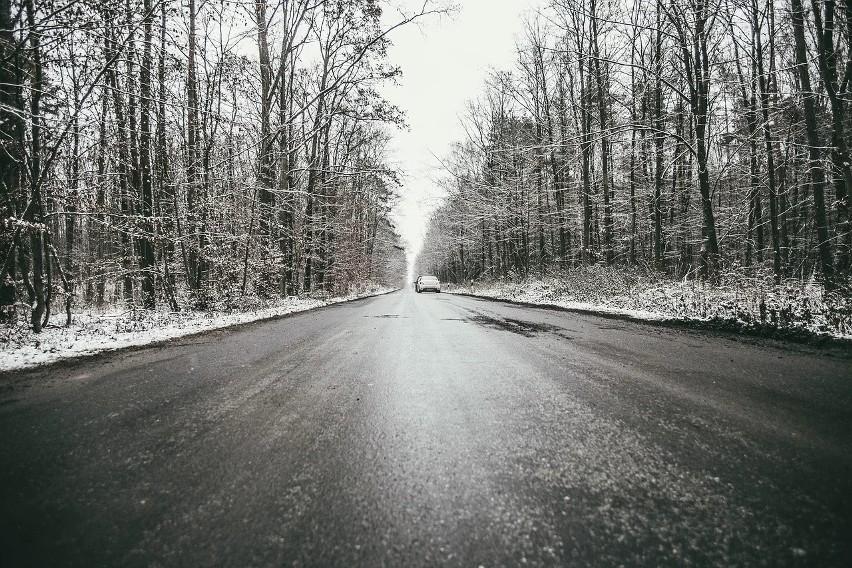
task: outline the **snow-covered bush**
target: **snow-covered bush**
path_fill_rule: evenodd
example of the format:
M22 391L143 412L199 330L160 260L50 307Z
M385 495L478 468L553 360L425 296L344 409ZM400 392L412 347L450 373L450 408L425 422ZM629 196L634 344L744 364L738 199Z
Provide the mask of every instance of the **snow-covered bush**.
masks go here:
M775 286L770 273L760 274L747 278L723 275L717 283L691 278L676 280L654 272L647 272L637 268L589 266L570 270L558 275L544 278L516 279L477 283L473 289L461 287L453 291L536 304L548 304L568 308L593 310L645 318L714 321L731 323L740 327L811 332L842 337L852 337L852 297L839 293L827 293L817 282L791 280Z

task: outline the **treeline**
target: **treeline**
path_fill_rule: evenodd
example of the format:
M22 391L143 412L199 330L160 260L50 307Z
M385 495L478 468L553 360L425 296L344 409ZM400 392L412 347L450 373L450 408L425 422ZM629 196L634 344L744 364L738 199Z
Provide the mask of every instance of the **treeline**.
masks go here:
M849 208L852 175L847 116L852 76L852 3L819 0L665 0L626 2L611 0L552 0L544 11L527 16L525 36L518 41L516 68L493 73L481 98L470 105L464 124L469 135L447 160L447 202L434 213L419 261L422 272L434 272L451 281L553 272L582 264L633 265L679 277L690 275L716 280L720 275L748 275L775 280L817 278L829 290L848 288L852 239Z
M72 306L124 304L151 308L163 304L173 309L230 307L244 297L346 292L368 279L391 283L404 271L405 253L388 215L399 181L386 161L387 125L402 124L402 113L380 97L376 87L400 74L386 59L389 31L423 16L427 9L386 22L377 0L276 0L248 2L182 0L0 0L0 318L9 321L26 312L35 332L48 322L52 305L63 305L70 321Z

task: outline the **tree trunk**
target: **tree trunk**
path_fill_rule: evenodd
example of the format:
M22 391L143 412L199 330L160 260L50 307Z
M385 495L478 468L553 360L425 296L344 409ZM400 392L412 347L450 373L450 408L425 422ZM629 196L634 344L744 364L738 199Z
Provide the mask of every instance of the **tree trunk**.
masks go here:
M142 61L140 71L140 150L142 233L140 240L140 252L139 263L142 279L142 306L148 309L155 308L155 274L154 233L153 219L154 215L154 201L151 158L152 144L151 119L152 87L152 18L151 0L144 0L143 7L145 18L143 25L144 32Z
M590 98L585 79L584 67L585 61L580 56L579 65L581 120L582 186L581 202L582 206L582 221L583 227L581 260L587 264L594 262L594 256L591 249L592 245L592 214L591 191L591 173L590 169L592 156L591 121L590 113L588 106Z
M272 221L275 203L274 194L274 180L271 125L272 89L272 77L267 32L266 2L255 2L255 14L260 72L260 110L260 142L258 156L258 192L259 202L258 227L261 244L261 273L259 277L259 287L262 294L268 293L271 275L268 271L268 256L272 243Z
M32 206L26 209L31 213L24 219L35 225L30 230L30 252L32 256L32 267L33 273L32 284L34 295L30 324L34 333L40 333L45 322L43 318L47 310L44 277L45 270L43 210L41 191L41 119L41 99L43 91L43 73L41 55L40 34L36 24L33 0L26 0L26 10L29 27L29 40L31 52L32 76L30 103L31 125L31 135L30 177L31 189L30 198Z
M757 84L759 88L763 123L764 144L767 156L767 171L770 209L770 229L773 245L773 270L776 284L780 284L782 273L781 242L778 223L779 219L778 196L776 179L775 156L774 146L772 142L771 124L769 116L769 109L770 103L768 86L769 82L765 71L762 42L762 34L757 5L757 0L753 0L752 22L755 38L755 49L757 72Z
M189 243L185 269L188 286L194 292L196 303L204 303L201 297L202 279L198 208L198 186L200 177L198 172L199 158L199 140L198 101L196 67L196 0L188 0L189 27L187 73L187 137L186 160L187 195L187 238Z
M838 207L837 232L839 237L837 241L838 261L833 270L846 270L850 253L845 245L848 238L848 215L847 196L852 190L852 159L850 159L845 133L845 115L848 84L852 77L852 56L847 52L847 65L841 84L837 72L839 49L834 40L835 16L835 0L824 0L824 14L820 7L820 1L811 0L817 43L818 66L831 111L832 143L831 156L836 197ZM852 46L852 22L847 21L847 38ZM846 17L852 17L852 2L846 2Z
M27 204L20 205L21 168L24 157L24 127L21 119L26 113L20 93L22 79L21 58L17 41L13 34L12 0L0 0L0 217L5 218L18 217ZM16 316L16 256L20 231L4 230L0 232L0 260L4 263L0 267L0 323L14 320ZM18 112L9 112L3 109L13 109Z
M611 264L613 260L612 232L613 228L611 197L610 158L609 113L607 101L609 94L609 89L602 67L600 58L598 21L596 0L591 0L590 5L592 32L592 43L593 57L598 104L600 133L602 178L601 182L604 204L603 229L603 241L602 245L604 258L607 265Z
M799 77L807 137L811 177L811 186L814 198L814 209L819 256L825 287L830 290L835 287L833 261L824 193L825 175L821 158L821 145L816 114L816 95L812 90L808 66L809 62L804 25L804 15L802 0L791 0L791 9L794 37L796 66Z
M654 192L652 207L652 214L654 226L653 239L653 256L655 266L659 269L663 267L662 199L665 125L664 121L663 108L662 85L661 81L663 68L662 57L663 34L660 13L660 5L658 0L657 7L657 27L654 58L656 79L654 91L654 126L655 132L654 139L655 147Z

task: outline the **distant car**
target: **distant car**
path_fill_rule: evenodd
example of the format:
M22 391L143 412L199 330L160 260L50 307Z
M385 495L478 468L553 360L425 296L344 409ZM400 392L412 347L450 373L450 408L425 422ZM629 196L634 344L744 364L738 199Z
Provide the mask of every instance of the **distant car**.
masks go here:
M425 275L417 278L415 285L415 290L419 293L428 290L432 290L438 293L441 291L440 287L440 283L437 277L430 275Z

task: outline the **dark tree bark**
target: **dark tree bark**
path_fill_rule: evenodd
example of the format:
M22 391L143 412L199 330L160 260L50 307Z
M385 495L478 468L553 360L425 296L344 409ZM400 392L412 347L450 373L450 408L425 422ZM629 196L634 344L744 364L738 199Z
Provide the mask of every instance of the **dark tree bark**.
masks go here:
M591 181L592 142L591 125L591 113L589 109L590 100L584 67L587 62L584 58L580 57L578 66L580 86L580 115L581 139L582 167L581 171L582 179L581 200L582 206L582 225L583 229L581 259L585 264L594 262L594 254L592 250L593 218L592 220Z
M143 233L139 239L140 245L139 265L142 279L141 291L143 308L153 309L156 303L155 284L154 223L154 200L152 166L151 162L152 142L151 119L152 91L152 34L153 16L151 0L144 0L143 7L145 16L143 24L143 53L140 71L140 135L141 205L142 221L141 226Z
M669 19L677 31L682 62L688 86L688 101L695 124L695 156L698 168L698 182L703 220L702 269L706 277L715 277L718 269L719 251L716 224L712 201L709 169L710 149L709 122L711 74L710 69L710 58L708 49L711 31L709 27L716 17L705 0L692 0L689 7L689 16L684 15L681 7L672 2L669 8Z
M260 126L260 148L258 158L258 193L259 203L258 226L261 242L261 267L267 267L268 263L266 259L272 243L272 221L275 204L274 185L274 169L273 142L271 128L272 91L272 73L267 33L266 2L255 2L255 15L261 83L260 88L261 105ZM271 283L269 281L271 275L266 268L262 268L260 277L261 293L266 294Z
M41 167L42 151L42 131L41 100L44 90L40 35L35 18L35 8L32 0L25 0L25 6L29 28L30 57L32 66L30 105L30 115L31 119L30 138L31 151L30 160L30 199L32 206L27 207L28 214L24 219L34 225L30 230L30 253L32 257L32 268L33 272L32 285L34 294L30 324L33 332L40 333L45 322L44 318L47 308L44 277L45 271L45 258L43 208L41 191L42 175Z
M591 42L596 86L599 117L601 156L601 187L604 205L602 250L604 258L607 265L611 264L613 260L612 228L613 221L612 217L610 163L610 141L609 126L610 122L608 106L609 89L605 71L602 67L599 44L599 32L597 6L596 0L591 0L590 5L592 37Z
M171 309L177 312L180 308L176 299L175 286L175 279L171 269L175 250L174 237L181 238L179 210L176 203L177 196L170 175L169 155L166 131L167 127L166 102L167 93L166 74L167 26L167 0L160 0L160 27L158 63L157 73L159 88L157 111L157 124L155 136L154 167L158 199L153 202L160 219L156 226L156 236L160 237L162 242L163 286Z
M185 270L188 285L195 295L196 303L204 304L201 293L203 285L203 266L201 257L203 245L202 238L200 234L199 195L200 176L199 171L200 146L199 137L199 106L196 61L197 42L196 25L197 12L196 7L196 0L188 0L189 28L187 70L187 130L186 167L187 189L187 237L190 241L186 255Z
M653 232L653 254L654 264L659 268L663 268L663 258L662 201L664 151L665 131L665 118L663 112L663 93L662 84L663 62L663 38L662 21L660 9L660 0L657 1L657 25L654 55L654 71L656 78L653 94L654 98L653 106L654 110L654 139L655 155L654 178L654 192L652 206L652 215L654 227Z
M118 191L117 199L120 203L122 223L121 237L122 251L122 277L123 281L122 292L125 303L131 303L133 299L133 285L131 259L133 254L130 234L129 219L133 213L130 203L130 188L131 168L130 137L132 136L127 119L122 90L119 85L115 69L111 68L106 71L106 79L112 95L113 109L118 133L117 150L119 160ZM115 54L116 47L112 28L110 23L115 14L105 8L104 15L105 28L104 33L105 50L110 60Z
M6 219L19 216L21 207L21 172L24 155L24 126L20 117L24 115L23 101L20 95L22 76L20 49L13 34L12 0L0 0L0 217L5 225ZM16 293L15 284L17 268L16 261L20 230L15 227L0 225L0 260L3 264L0 268L0 322L15 320ZM20 112L14 112L4 109L15 109Z
M757 85L759 89L762 116L765 151L766 150L768 186L770 210L770 229L773 245L773 269L776 284L780 284L782 273L781 240L779 229L779 219L778 192L776 178L775 155L774 145L772 141L772 128L769 116L770 99L769 90L769 81L765 69L762 42L762 32L758 13L757 0L752 0L752 24L755 37L755 58L757 70Z
M806 131L808 141L809 165L811 176L811 187L814 199L814 209L819 257L826 289L833 289L836 284L834 280L834 268L824 193L825 177L821 156L821 142L818 128L816 108L816 95L811 87L804 21L804 12L801 0L791 0L791 10L794 36L796 69L799 77Z
M737 42L734 41L734 53L742 105L745 109L746 121L749 145L750 181L750 186L748 194L749 214L745 261L746 266L752 264L752 252L753 244L752 233L756 233L756 255L759 263L762 259L763 240L762 213L760 194L760 174L758 150L757 99L757 88L759 68L756 61L752 66L752 76L747 82L742 69ZM776 263L775 267L776 282L780 274L779 267ZM776 253L778 250L778 240L773 237ZM780 262L780 254L776 254L775 260ZM752 58L756 60L758 56L752 53ZM775 207L772 206L773 218L775 214ZM746 84L750 86L748 92ZM733 24L731 30L733 37ZM763 126L768 129L768 124Z
M819 72L831 112L832 149L831 154L835 191L838 208L838 223L837 228L840 235L837 245L839 256L835 270L847 268L850 253L844 245L850 236L843 234L849 231L847 197L852 191L852 165L845 133L847 100L849 96L849 85L852 78L852 55L848 54L848 50L852 45L852 22L848 21L852 14L852 2L846 2L847 36L847 61L843 75L838 77L838 57L842 50L835 43L834 34L837 23L835 14L836 4L834 0L811 0L817 44L817 57Z

